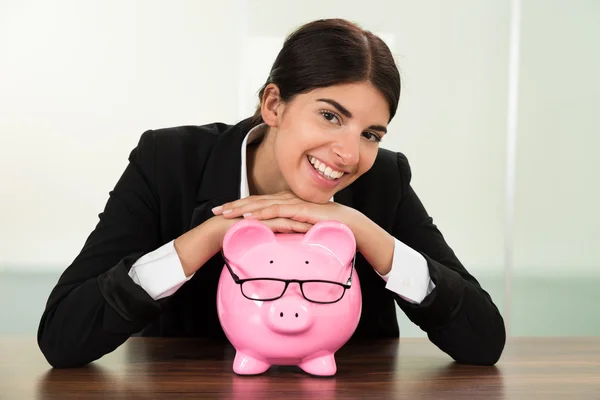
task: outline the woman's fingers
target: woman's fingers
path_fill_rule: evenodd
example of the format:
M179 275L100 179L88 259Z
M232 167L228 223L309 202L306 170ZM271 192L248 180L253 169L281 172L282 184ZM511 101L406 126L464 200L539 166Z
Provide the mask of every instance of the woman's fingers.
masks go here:
M227 218L236 218L248 213L252 213L264 208L279 204L293 204L303 202L299 198L292 196L269 197L263 196L259 196L252 199L248 198L225 204L220 208L212 209L216 216L220 214Z
M289 199L295 197L294 193L288 192L281 192L276 194L270 195L255 195L246 197L242 199L236 200L231 202L225 203L212 209L213 213L217 215L223 214L224 211L231 210L235 208L239 208L251 203L262 200L279 199L284 200Z
M284 218L276 218L267 220L260 221L277 233L306 233L312 226L313 224L296 221L290 219Z
M319 219L316 215L312 215L310 211L312 207L306 202L298 202L300 203L284 204L279 203L270 205L266 207L260 208L254 211L241 214L246 218L252 218L262 220L267 220L277 218L285 218L300 222L309 223L316 223Z

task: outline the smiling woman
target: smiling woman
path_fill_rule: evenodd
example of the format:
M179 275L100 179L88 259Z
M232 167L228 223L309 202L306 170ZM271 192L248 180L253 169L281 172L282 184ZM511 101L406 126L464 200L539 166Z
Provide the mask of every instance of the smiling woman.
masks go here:
M405 155L378 147L396 111L400 94L400 78L389 49L380 38L345 20L318 20L300 27L287 38L259 95L260 104L255 115L234 125L218 123L200 126L184 126L145 132L130 156L128 166L114 188L96 226L79 255L65 271L50 296L39 325L38 344L50 364L58 368L87 364L114 350L136 332L148 336L193 336L225 339L216 311L216 290L224 262L220 252L226 231L243 218L256 218L275 232L306 232L316 223L327 220L341 221L354 233L358 254L354 264L361 283L362 315L354 336L365 338L398 337L395 303L439 348L460 363L492 364L498 361L505 344L504 321L491 297L457 259L410 185L411 171Z
M263 141L250 154L251 187L258 194L276 193L282 191L291 191L304 200L317 203L325 203L337 192L348 186L372 167L378 153L379 143L385 132L390 115L385 97L369 81L354 83L345 83L314 89L306 93L296 94L287 102L282 100L281 89L272 82L265 88L261 103L261 118L267 126Z
M392 56L386 44L377 36L343 20L324 20L307 24L290 35L275 61L270 74L259 93L260 104L253 118L254 126L264 121L269 127L266 143L258 148L260 167L270 162L277 163L279 178L257 175L258 192L271 193L283 190L290 190L307 201L325 202L336 192L349 185L372 166L377 155L378 145L385 133L387 125L395 115L400 95L400 77ZM261 180L272 182L280 187L261 187ZM305 161L314 159L320 163L314 170Z

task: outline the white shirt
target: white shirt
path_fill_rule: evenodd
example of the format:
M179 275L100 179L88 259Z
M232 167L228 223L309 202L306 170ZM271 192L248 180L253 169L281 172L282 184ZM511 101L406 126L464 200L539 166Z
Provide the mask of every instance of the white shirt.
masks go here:
M138 259L131 267L129 275L135 283L141 286L155 300L169 296L174 293L194 275L186 277L179 258L174 247L174 239L164 245ZM419 253L398 240L394 238L395 242L392 267L389 273L384 276L380 275L386 282L386 288L394 292L407 301L418 304L432 291L435 286L431 280L425 258ZM246 161L247 145L260 138L264 133L263 124L255 127L246 135L241 147L241 169L240 198L249 197L249 191Z

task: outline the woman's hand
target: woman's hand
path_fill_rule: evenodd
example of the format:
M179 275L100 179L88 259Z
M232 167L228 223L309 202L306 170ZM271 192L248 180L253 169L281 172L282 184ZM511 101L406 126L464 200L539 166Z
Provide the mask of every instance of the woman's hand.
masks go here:
M325 204L319 204L307 202L297 197L293 192L282 192L272 195L250 196L246 198L227 203L213 209L213 213L217 216L222 216L225 220L244 218L254 218L268 224L274 220L280 219L293 221L311 226L321 221L328 220L340 221L351 229L355 237L358 250L379 274L384 275L389 274L392 264L395 243L393 237L363 214L352 208L333 202Z
M277 217L261 221L275 233L306 233L312 226L312 224L301 222L286 218ZM219 237L221 245L224 237L228 229L243 218L236 217L226 218L220 214L212 218L220 222L220 228L217 236Z
M325 204L319 204L307 202L301 199L291 192L287 191L271 195L266 195L250 196L242 199L227 203L213 209L214 215L220 215L227 219L243 217L244 218L253 218L266 222L272 219L279 218L284 218L303 223L307 223L312 225L324 220L336 220L350 226L353 219L356 219L359 213L355 210L340 204L332 202Z

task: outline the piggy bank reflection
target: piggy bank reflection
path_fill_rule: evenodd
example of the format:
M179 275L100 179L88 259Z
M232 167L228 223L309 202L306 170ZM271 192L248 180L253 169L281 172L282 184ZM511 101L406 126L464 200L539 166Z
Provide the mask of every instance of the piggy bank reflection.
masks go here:
M289 233L276 235L264 224L256 220L242 220L229 229L223 240L223 256L226 261L219 280L217 295L217 312L224 332L236 351L233 367L234 372L241 375L261 374L274 365L296 365L310 375L327 376L335 375L337 369L334 354L350 339L358 324L362 308L362 299L359 281L354 266L356 243L351 230L340 222L323 221L316 224L305 234Z

